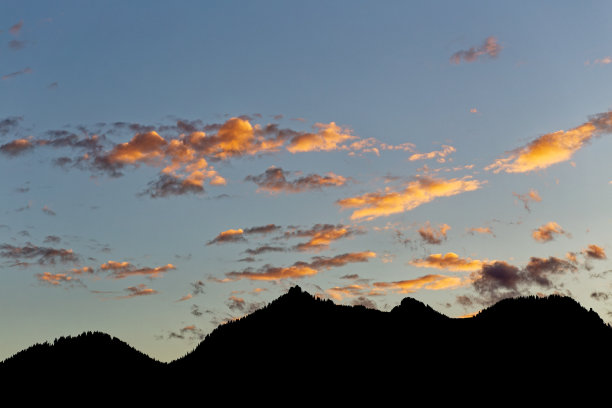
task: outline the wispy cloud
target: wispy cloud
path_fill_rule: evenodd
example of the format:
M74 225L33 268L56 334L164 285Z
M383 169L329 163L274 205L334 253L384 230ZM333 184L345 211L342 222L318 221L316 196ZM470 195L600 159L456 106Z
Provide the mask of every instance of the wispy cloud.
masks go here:
M434 274L430 274L414 279L389 282L374 282L373 285L375 289L384 290L389 290L404 294L411 293L421 289L430 290L446 290L458 288L466 285L470 283L470 280L466 277L459 277Z
M533 189L529 189L531 190L528 193L524 194L512 193L518 200L522 201L525 209L529 212L531 211L529 204L531 202L541 202L542 200L537 191Z
M460 258L457 254L450 252L444 255L440 254L434 254L422 259L415 259L409 262L412 266L441 269L452 271L476 271L480 269L486 261L476 260L469 258Z
M209 245L227 243L246 242L246 238L244 236L244 231L241 229L229 229L220 233L213 239L206 244Z
M449 197L462 193L479 189L484 183L468 176L461 178L447 179L420 176L409 182L405 188L396 192L388 188L382 191L344 199L336 202L343 208L357 208L351 215L352 220L360 219L371 220L382 216L386 216L411 210L421 205L429 202L439 197Z
M348 253L331 257L314 257L311 262L297 262L290 266L286 267L275 267L268 264L257 270L249 268L243 270L226 273L228 281L246 279L250 280L273 281L294 278L301 278L315 275L324 270L337 267L341 267L350 263L355 263L366 262L371 258L376 257L376 253L368 251L364 252Z
M15 246L8 244L4 244L0 245L0 257L15 260L16 265L28 266L27 262L23 262L23 260L30 259L34 260L40 265L53 265L57 262L62 263L76 263L79 259L78 255L74 253L72 249L44 247L36 246L29 242L28 242L23 246Z
M143 296L158 294L159 292L151 288L147 288L145 284L140 284L138 285L129 287L124 290L129 294L123 296L119 296L114 299L125 299Z
M100 265L100 270L110 272L109 278L114 279L123 279L132 276L144 276L150 278L154 278L162 276L165 273L170 270L175 270L176 268L174 265L170 264L158 267L150 268L152 267L143 267L139 268L128 262L118 262L110 260L109 261Z
M28 67L24 68L24 69L7 74L6 74L2 76L2 80L8 80L25 74L29 74L32 73L32 69Z
M493 170L495 174L503 171L509 173L525 173L544 169L554 164L570 160L574 154L594 138L599 135L612 132L612 111L591 116L589 121L577 127L567 131L561 130L543 135L532 141L525 146L516 149L510 152L503 158L497 160L484 170Z
M336 225L326 224L317 224L308 229L296 229L285 232L283 236L285 238L302 237L307 237L311 239L306 242L298 244L294 249L301 251L307 251L327 249L331 242L358 234L363 233L361 230L348 226L340 224Z
M21 20L9 28L9 33L15 36L19 35L24 24L23 20Z
M602 260L607 258L605 251L603 248L594 244L591 244L586 248L581 252L588 258Z
M477 61L481 57L485 57L493 58L497 57L502 49L502 46L497 41L496 37L489 36L481 46L477 47L472 47L467 50L461 50L454 53L450 58L450 62L454 64L459 64L461 61L469 63Z
M430 153L415 154L411 155L408 160L413 161L431 159L436 159L437 162L441 163L445 163L447 159L445 158L449 155L455 152L457 150L452 146L446 145L442 145L442 150L429 152Z
M330 172L323 176L316 174L311 174L294 179L290 181L287 179L291 173L280 168L276 167L270 167L263 174L255 176L250 175L245 178L245 181L251 181L258 185L257 191L264 191L273 194L284 192L287 193L298 193L311 190L320 190L325 187L336 187L345 185L348 179Z

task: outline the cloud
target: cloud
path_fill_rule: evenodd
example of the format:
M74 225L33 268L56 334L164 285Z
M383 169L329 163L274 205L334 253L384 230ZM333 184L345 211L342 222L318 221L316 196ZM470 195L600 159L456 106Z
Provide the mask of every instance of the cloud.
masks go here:
M543 287L548 287L552 286L552 282L549 280L548 275L553 274L561 274L568 271L575 272L578 268L570 262L554 257L545 258L531 257L529 262L525 268L524 272L527 279L532 281Z
M78 279L74 278L67 274L63 273L59 273L55 274L49 272L45 272L41 274L35 274L36 278L42 283L46 285L53 286L67 285L72 286L78 285L79 286L84 286L82 282Z
M180 329L178 332L170 331L168 335L168 339L187 339L191 341L200 341L204 339L206 335L202 330L198 328L194 325L189 325Z
M256 234L260 234L267 235L267 234L279 231L281 227L274 224L268 224L266 225L253 227L244 229L244 233L245 235Z
M341 287L333 287L326 290L325 293L330 297L340 302L344 297L348 296L350 297L357 296L362 294L364 290L368 290L369 286L353 284L354 285L349 285Z
M27 67L23 69L12 73L6 74L2 76L2 80L8 80L16 77L22 75L32 73L32 69L28 67Z
M521 291L535 285L542 287L549 288L554 286L551 280L551 275L561 275L569 272L573 272L577 271L577 267L571 262L554 257L543 258L531 257L525 268L521 269L515 266L502 261L497 261L488 264L484 264L481 270L472 274L473 286L476 291L484 297L480 303L493 303L505 297L515 297L520 295Z
M357 274L348 274L341 276L340 279L344 279L353 280L359 279L359 275Z
M363 306L369 309L373 309L377 310L378 309L376 303L370 299L364 296L359 296L351 301L352 306Z
M42 209L41 209L43 213L44 213L51 216L55 216L56 214L55 212L46 205L44 205Z
M190 181L185 179L181 179L172 175L166 174L160 174L157 179L148 183L148 188L139 194L148 196L152 198L161 198L175 195L198 194L204 194L204 189L201 183L197 182L193 183Z
M114 279L123 279L132 276L144 276L150 278L155 278L159 277L168 271L177 269L174 265L170 264L153 268L148 267L138 268L130 263L128 262L118 262L110 260L109 261L99 266L101 270L110 272L109 278Z
M20 50L24 48L25 48L26 42L26 41L19 40L13 39L14 40L10 40L8 43L9 48L16 51L16 50Z
M176 302L180 302L188 300L192 298L194 296L190 293L186 295L177 300Z
M603 260L603 259L607 259L607 257L604 249L594 244L591 244L581 252L588 258Z
M19 116L12 116L6 118L2 120L0 120L0 136L6 136L7 134L15 131L19 124L23 119L23 117Z
M568 131L562 130L542 135L525 146L516 149L508 153L506 157L497 160L492 164L486 167L485 170L493 170L495 174L503 171L507 173L524 173L544 169L554 164L570 160L575 152L582 148L595 137L612 131L612 111L591 116L589 121Z
M332 187L343 186L348 181L345 177L337 175L331 172L324 176L316 174L311 174L289 181L286 179L291 173L277 167L269 167L263 174L256 176L248 175L244 181L251 181L258 185L257 191L264 191L274 195L282 192L289 193L298 193L313 190L320 190L324 187Z
M611 298L612 298L612 295L609 294L604 292L599 292L597 291L590 294L591 299L592 298L599 301L606 301Z
M205 293L204 292L205 283L200 280L198 280L198 281L190 283L190 284L192 288L192 295L195 296Z
M61 240L61 238L57 236L53 235L49 235L47 236L46 236L43 242L46 243L59 243Z
M36 259L36 262L40 265L53 265L57 262L62 263L78 263L79 257L70 249L43 247L36 246L29 242L27 242L23 247L15 246L8 244L4 244L0 245L0 257L16 260L16 265L22 265L26 266L28 264L20 261L24 259Z
M230 310L235 310L244 311L246 306L246 301L242 298L241 298L234 296L229 296L227 304Z
M241 229L230 229L222 232L212 240L205 245L220 244L225 243L246 242L244 235L244 231Z
M432 228L428 221L425 226L421 227L418 231L419 235L421 236L422 240L430 244L441 244L442 241L447 239L447 231L451 229L450 225L445 224L439 225L437 230Z
M374 289L385 290L391 290L395 292L404 294L411 293L421 289L430 290L441 290L452 289L464 286L470 282L467 278L456 277L436 274L430 274L415 279L390 282L377 282L373 283Z
M341 267L349 263L367 262L371 258L376 257L376 253L367 251L366 252L348 253L331 257L315 257L310 263L302 262L297 262L288 267L275 267L268 264L257 270L249 268L243 270L226 273L227 279L221 281L231 281L245 279L251 280L272 281L294 278L301 278L315 275L324 270L337 267Z
M278 247L266 245L262 246L261 246L254 249L248 249L244 252L250 255L259 255L263 253L272 252L282 252L286 251L286 249L282 247Z
M537 191L533 189L529 189L531 190L528 193L524 194L512 193L516 198L523 202L525 210L526 209L529 213L530 211L529 202L541 202L542 200Z
M28 151L31 151L34 147L30 140L26 139L17 139L0 146L0 153L10 156L14 157L22 154Z
M446 161L445 157L455 152L457 150L453 147L448 145L442 145L443 150L428 152L430 153L415 154L411 155L408 160L411 161L430 159L437 158L437 162L441 163L445 163Z
M536 229L532 232L532 236L536 241L541 242L548 242L554 239L554 235L568 235L562 228L560 225L555 222L549 222L543 225Z
M461 50L454 53L450 58L450 62L454 64L459 64L462 60L467 63L474 62L483 56L493 58L497 57L503 47L497 43L497 39L490 35L480 47L472 47L468 50Z
M330 243L334 241L352 236L361 232L362 231L340 224L336 225L326 224L315 224L312 228L305 230L300 229L286 232L283 237L288 239L294 237L307 237L312 238L308 241L297 245L294 248L300 251L305 251L320 250L329 248Z
M320 151L330 151L340 149L341 145L346 142L352 140L357 139L357 137L352 135L349 129L339 127L333 121L328 124L317 123L313 126L316 131L315 133L301 133L291 138L289 145L287 149L290 153Z
M159 293L159 292L151 288L147 288L145 284L139 284L139 285L126 288L125 291L129 293L124 296L119 296L115 299L126 299L140 296L144 296L153 295Z
M489 234L494 236L494 234L491 227L473 227L467 229L467 232L472 235L476 233L483 234Z
M522 280L520 269L503 261L497 261L491 264L485 264L475 278L473 282L473 285L477 292L491 299L498 299L501 297L500 292L504 290L515 296L519 294L518 289L519 284Z
M592 64L595 65L606 65L612 63L612 58L611 56L607 56L605 57L596 59L591 62L592 61L587 60L585 63L587 66Z
M20 20L20 21L9 28L9 32L13 35L16 36L20 34L22 28L24 23L23 20Z
M450 197L464 192L478 190L484 183L467 176L460 179L444 179L425 176L417 176L414 181L409 182L403 190L395 191L387 188L383 191L365 194L361 196L347 198L335 202L343 208L358 208L351 215L351 220L360 219L371 220L382 216L386 216L411 210L421 205L429 202L439 197Z
M409 264L418 267L434 268L452 271L475 271L481 269L485 262L480 260L473 260L470 258L460 258L456 253L449 252L444 255L440 254L433 254L423 259L415 259L409 262Z
M94 269L92 267L86 266L84 267L78 268L74 268L70 270L71 275L72 274L79 275L88 274L92 274L94 273Z

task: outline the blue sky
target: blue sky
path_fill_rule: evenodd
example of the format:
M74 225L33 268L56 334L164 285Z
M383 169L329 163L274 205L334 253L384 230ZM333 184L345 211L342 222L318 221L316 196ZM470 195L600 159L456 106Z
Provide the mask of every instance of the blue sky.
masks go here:
M110 2L8 2L0 6L0 183L3 198L0 219L0 359L41 340L88 330L103 330L166 362L188 351L219 323L241 316L279 296L296 283L317 296L388 310L410 295L453 317L471 314L505 296L559 293L570 295L611 322L610 235L612 88L611 3L535 2L522 4L481 2ZM272 225L265 234L248 230Z

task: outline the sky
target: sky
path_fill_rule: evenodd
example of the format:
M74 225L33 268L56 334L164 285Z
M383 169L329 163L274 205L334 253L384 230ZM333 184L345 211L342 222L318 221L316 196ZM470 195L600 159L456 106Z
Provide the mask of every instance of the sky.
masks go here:
M159 360L170 361L189 352L218 325L246 315L298 285L312 294L338 303L390 310L408 295L451 317L468 317L508 296L569 295L612 323L611 201L612 103L612 3L604 1L483 2L249 1L3 1L0 12L0 360L38 342L90 330L107 332Z

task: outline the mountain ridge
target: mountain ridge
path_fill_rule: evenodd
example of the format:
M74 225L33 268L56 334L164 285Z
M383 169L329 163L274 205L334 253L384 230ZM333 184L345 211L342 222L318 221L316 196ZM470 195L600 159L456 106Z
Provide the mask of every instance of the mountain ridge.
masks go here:
M0 374L10 373L13 378L25 381L33 376L74 376L75 371L84 375L72 381L104 379L119 372L132 378L130 385L146 385L161 379L176 389L186 391L205 384L212 389L228 389L238 381L241 387L256 390L272 381L280 387L315 378L320 386L341 386L386 387L384 379L394 382L397 378L377 377L372 373L390 373L402 368L402 379L428 391L433 386L428 379L439 377L443 372L457 370L462 373L458 383L467 387L467 378L479 378L481 383L493 386L493 378L480 378L493 362L498 362L505 370L495 381L518 375L535 381L543 376L558 383L612 362L612 329L595 312L587 310L573 299L555 295L544 298L528 297L503 300L470 318L451 318L412 298L406 298L389 312L357 306L336 305L333 301L316 298L297 286L255 312L217 327L190 352L168 363L158 362L108 334L91 332L30 347L0 362ZM536 364L538 373L523 370ZM338 378L337 369L345 374Z

